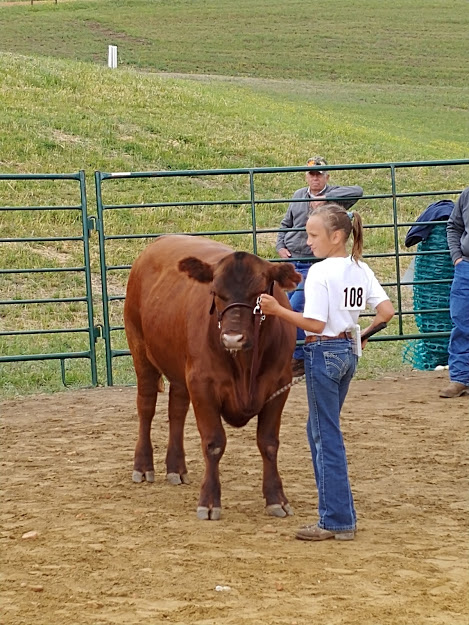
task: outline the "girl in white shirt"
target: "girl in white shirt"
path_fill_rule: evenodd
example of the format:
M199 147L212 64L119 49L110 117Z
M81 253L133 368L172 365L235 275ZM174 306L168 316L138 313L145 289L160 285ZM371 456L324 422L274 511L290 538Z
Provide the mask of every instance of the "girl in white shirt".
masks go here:
M358 356L354 353L351 331L356 326L360 313L368 305L377 310L368 331L383 322L387 323L394 316L394 309L387 295L366 263L359 260L363 245L363 229L361 217L356 211L348 212L337 204L329 203L319 207L313 207L306 225L307 241L315 257L325 259L310 266L305 285L305 306L303 314L283 307L274 298L264 293L261 298L261 308L264 313L278 316L305 330L306 337L304 348L306 381L309 410L307 430L318 491L318 503L319 519L317 524L302 526L295 535L300 540L322 540L330 538L352 541L356 530L356 515L348 477L347 461L340 425L340 412L356 367ZM346 243L352 233L353 243L351 255L347 254Z

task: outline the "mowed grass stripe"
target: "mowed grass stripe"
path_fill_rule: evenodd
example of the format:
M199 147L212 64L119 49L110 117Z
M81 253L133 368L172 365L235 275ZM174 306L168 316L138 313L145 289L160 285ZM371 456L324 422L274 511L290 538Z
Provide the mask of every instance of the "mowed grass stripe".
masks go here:
M200 73L349 82L463 86L467 84L467 37L469 18L466 0L395 0L389 3L378 0L330 0L322 5L296 0L240 0L234 4L231 0L163 0L159 2L144 0L100 0L93 2L45 2L12 6L0 5L1 50L27 55L34 54L105 63L108 44L119 45L119 63L159 71Z

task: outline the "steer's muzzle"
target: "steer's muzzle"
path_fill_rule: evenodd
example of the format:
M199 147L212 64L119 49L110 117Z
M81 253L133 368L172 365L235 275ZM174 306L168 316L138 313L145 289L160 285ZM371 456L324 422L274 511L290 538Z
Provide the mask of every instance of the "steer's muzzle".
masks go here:
M237 334L221 333L221 342L225 348L231 351L237 351L242 350L245 346L245 338L243 334Z
M218 316L218 322L220 330L220 340L225 349L234 352L249 349L252 347L253 310L250 304L235 302L228 305Z

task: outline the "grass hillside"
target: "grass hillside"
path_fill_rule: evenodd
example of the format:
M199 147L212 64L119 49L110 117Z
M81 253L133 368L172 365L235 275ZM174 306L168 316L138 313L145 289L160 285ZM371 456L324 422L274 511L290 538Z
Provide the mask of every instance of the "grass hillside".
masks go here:
M105 64L108 43L118 45L121 64L157 71L213 74L352 83L380 83L445 86L467 86L467 37L469 17L466 0L392 0L331 0L319 5L297 0L237 0L102 0L89 2L59 0L57 5L50 1L0 7L1 49L18 54L52 56Z
M323 153L332 164L459 159L469 157L467 112L469 89L465 80L469 51L462 45L467 29L462 3L424 2L332 1L310 18L303 3L262 2L152 2L62 1L0 5L0 173L73 172L84 169L87 173L89 214L96 214L92 172L236 168L266 166L302 166L309 155ZM238 206L210 211L173 209L117 212L109 222L115 232L198 231L249 227L249 207ZM246 186L238 176L212 179L185 179L175 184L163 178L158 186L135 181L106 189L108 202L234 200L246 197ZM72 214L0 210L0 229L4 238L79 234L81 225ZM1 245L0 268L79 266L81 250L69 243L31 243ZM86 312L74 304L64 311L56 306L0 306L0 330L79 326ZM1 298L54 297L79 293L80 282L65 273L55 280L48 274L2 276ZM0 181L1 206L42 206L74 203L67 184ZM3 394L60 388L57 362L0 365ZM456 190L467 186L467 165L452 168L412 169L399 174L400 191ZM41 337L0 337L1 354L86 349L76 336L55 335L52 343ZM333 172L333 181L362 184L367 194L389 193L389 179L375 171ZM267 177L258 183L262 197L287 198L303 183L303 173ZM363 200L359 205L368 224L390 221L390 202ZM400 367L400 346L394 345L377 360L361 366L364 374ZM260 207L258 217L263 228L277 228L286 206L281 203ZM404 198L399 205L403 221L415 219L429 198ZM367 252L393 251L393 240L378 231L367 234ZM137 253L138 244L113 248L111 263L130 263ZM108 43L119 45L120 68L110 71L105 65ZM72 384L82 385L87 373L75 362L67 375ZM126 271L113 273L111 287L115 293L124 293ZM262 255L273 256L275 234L261 240ZM96 236L90 239L94 275L99 286ZM378 267L380 278L392 279L392 266L384 262ZM100 323L99 292L96 287L96 321ZM160 71L191 74L177 77ZM118 308L114 323L121 322Z
M322 7L307 8L304 2L203 0L102 0L91 2L46 0L33 3L0 3L1 164L3 171L122 170L172 169L303 164L306 154L325 153L333 163L462 158L468 156L468 98L469 50L467 43L469 20L466 0L396 0L391 3L380 0L332 0ZM119 45L119 70L109 71L106 67L108 43ZM150 72L181 72L193 75L193 80L157 76ZM226 78L197 81L208 73Z
M380 85L345 85L322 83L248 81L244 83L169 78L127 69L112 70L89 63L0 54L1 106L0 126L2 145L0 157L3 171L17 172L87 170L199 169L225 167L303 165L306 155L318 152L328 155L330 162L347 163L463 158L467 155L467 88L445 88Z

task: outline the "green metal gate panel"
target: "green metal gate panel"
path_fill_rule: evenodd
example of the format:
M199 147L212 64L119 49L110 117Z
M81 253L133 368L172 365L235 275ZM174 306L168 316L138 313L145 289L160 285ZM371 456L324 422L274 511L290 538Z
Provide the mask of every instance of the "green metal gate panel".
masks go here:
M285 262L276 256L275 245L280 223L295 189L303 186L298 177L310 167L278 167L213 170L95 173L97 217L88 217L84 171L71 174L0 174L0 188L3 205L0 209L0 385L13 384L7 366L12 369L19 363L30 366L59 363L62 384L80 386L98 384L96 344L98 338L103 337L106 384L133 383L133 369L128 350L124 332L122 314L127 276L132 263L140 251L159 235L180 233L210 237L275 262ZM394 301L397 314L387 332L374 337L377 342L447 337L450 332L421 332L415 323L416 315L424 316L449 310L415 310L409 292L418 282L401 278L410 259L425 254L448 254L447 250L408 250L402 245L407 231L426 204L442 197L457 196L466 184L469 159L448 161L381 163L325 166L337 184L360 184L367 191L356 206L365 222L365 258L371 266L378 265L378 275ZM93 279L101 282L102 318L97 325L93 299L90 254L99 267ZM437 167L445 169L439 184L432 187L431 170ZM423 281L429 286L448 283L449 279L436 276ZM65 193L57 193L57 185L72 185ZM54 197L67 198L61 205L54 204ZM96 230L98 236L90 239L90 234ZM26 193L20 187L30 185Z
M229 235L243 238L243 249L258 253L256 226L256 203L254 197L254 169L234 169L232 170L215 170L144 172L107 173L98 171L95 175L97 214L96 227L99 234L103 313L103 327L102 334L105 344L107 379L107 385L114 385L113 359L130 354L123 336L122 306L125 296L124 289L119 293L109 293L109 278L113 275L126 276L138 251L153 239L163 234L182 232L198 236L212 236ZM147 211L160 211L164 214L167 210L186 211L196 208L206 212L202 229L189 232L179 230L173 226L166 228L160 219L152 220L156 230L138 231L132 213L141 213L142 209ZM188 181L191 186L194 179L220 179L227 176L244 179L245 188L243 197L226 198L226 189L223 193L224 199L201 199L196 201L185 198L185 194L190 194L190 188L183 182ZM175 201L168 201L165 197L168 189L159 192L160 201L156 202L135 201L135 196L140 194L137 183L144 181L154 182L168 179L181 182L184 189L182 199ZM207 228L211 221L209 216L220 207L233 207L246 207L248 218L244 219L240 227L228 230L221 228ZM131 203L105 203L103 197L103 181L132 181L128 195L134 199ZM114 255L109 260L109 247L113 245L118 247L122 242L133 242L132 251L124 256L127 262L123 263L120 254ZM126 213L123 222L129 224L126 232L115 230L116 224L112 217L118 212L121 216ZM113 338L115 334L121 334L117 347ZM117 309L117 314L113 314L113 307Z
M0 292L0 362L2 385L15 385L11 378L11 364L8 371L5 363L20 363L46 361L59 361L62 384L68 385L66 361L89 360L89 371L74 373L78 385L98 385L95 342L98 334L94 322L89 240L89 223L86 197L85 174L81 171L73 174L0 174L1 195L3 200L11 200L11 205L0 206L1 233ZM62 205L53 204L57 186L73 203ZM25 201L33 196L37 206Z
M213 170L95 173L96 197L98 216L96 225L99 235L103 313L103 335L106 353L107 385L114 384L114 359L129 354L123 331L122 309L125 296L126 277L133 261L146 244L165 233L182 233L222 240L236 248L255 253L274 262L284 262L275 253L275 242L281 220L295 190L304 184L298 184L298 173L314 168L304 166ZM361 212L365 223L365 259L373 267L374 263L387 264L385 271L377 273L395 303L396 316L387 332L376 336L372 340L389 341L447 337L449 332L419 333L415 325L415 315L434 312L413 310L408 291L415 282L402 280L403 269L412 257L429 252L407 251L403 245L406 232L426 205L444 196L455 196L461 192L461 182L467 178L468 159L440 161L396 162L320 166L333 175L335 184L361 184L365 191L356 208ZM445 181L455 181L452 188L430 188L429 181L433 168L445 168ZM404 217L402 208L412 203L412 218ZM110 289L109 282L117 275L119 287ZM385 219L380 217L384 205ZM336 172L340 172L340 180L335 178ZM365 194L367 189L373 189L373 193ZM429 280L436 285L441 280Z

